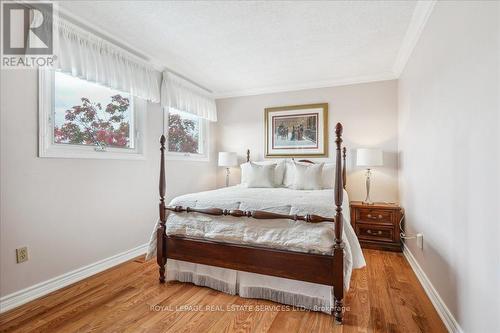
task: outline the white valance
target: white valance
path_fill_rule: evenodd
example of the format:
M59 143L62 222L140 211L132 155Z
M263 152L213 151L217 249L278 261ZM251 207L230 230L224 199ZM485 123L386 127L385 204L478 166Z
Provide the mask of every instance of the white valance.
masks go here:
M172 108L193 114L210 121L217 121L217 114L215 100L210 94L194 84L171 72L165 71L163 74L163 79L161 89L161 106L167 109Z
M160 102L160 89L161 73L155 70L149 65L125 50L91 33L86 31L67 21L60 18L54 23L54 32L56 36L56 48L54 53L57 57L55 68L86 80L98 83L111 88L129 93L137 97L153 102Z

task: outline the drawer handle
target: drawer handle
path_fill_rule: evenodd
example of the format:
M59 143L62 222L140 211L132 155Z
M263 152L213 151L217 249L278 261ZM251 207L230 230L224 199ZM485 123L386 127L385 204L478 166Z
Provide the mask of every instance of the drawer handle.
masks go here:
M383 217L383 216L379 214L378 217L380 219L384 218Z
M372 214L367 214L367 217L373 219L377 219L377 217L370 215Z
M372 234L373 233L372 230L368 229L367 232L368 234ZM380 230L375 234L382 235L382 231Z

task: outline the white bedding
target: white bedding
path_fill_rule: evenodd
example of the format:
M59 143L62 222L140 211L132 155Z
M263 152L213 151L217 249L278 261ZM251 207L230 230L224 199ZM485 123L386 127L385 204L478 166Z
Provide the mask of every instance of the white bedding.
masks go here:
M334 242L334 224L327 222L315 224L298 221L280 219L276 220L260 220L243 218L212 216L193 213L176 213L170 212L167 222L167 234L209 239L223 242L254 245L301 252L331 254ZM332 303L331 294L331 287L309 283L214 267L168 259L167 264L167 280L178 280L202 285L244 297L264 298L283 303L329 312ZM261 210L286 214L314 214L333 217L335 213L333 190L316 190L308 191L283 188L247 188L240 185L226 188L180 196L171 201L170 205L179 205L199 208L212 207L247 210ZM344 287L348 290L352 269L364 267L365 263L358 240L350 224L349 201L344 190L343 211L344 220L343 227L343 239L345 243L344 266ZM151 257L155 254L156 244L156 226L151 239L147 257Z

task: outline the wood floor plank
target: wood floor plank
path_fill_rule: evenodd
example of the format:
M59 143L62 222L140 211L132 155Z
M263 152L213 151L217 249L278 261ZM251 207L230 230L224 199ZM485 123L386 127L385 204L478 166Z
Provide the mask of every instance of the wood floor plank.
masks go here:
M208 299L209 303L205 304L205 307L196 312L189 322L180 321L176 322L176 325L172 327L172 331L179 332L200 332L205 331L211 326L217 322L226 309L227 304L232 304L236 300L237 296L227 294L213 291L212 297Z
M340 332L344 333L361 332L447 332L443 324L405 258L399 253L364 250L367 267L353 272L350 288L345 300L346 311L343 325L335 325L332 316L322 313L291 309L270 301L241 298L190 284L177 282L162 284L157 283L157 267L154 261L133 260L118 266L0 315L0 332L188 332Z

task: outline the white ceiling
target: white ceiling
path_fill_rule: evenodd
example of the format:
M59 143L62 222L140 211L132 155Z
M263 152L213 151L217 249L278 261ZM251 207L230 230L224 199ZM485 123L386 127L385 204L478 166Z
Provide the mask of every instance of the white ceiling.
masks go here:
M166 67L213 91L219 97L243 95L390 79L397 77L422 28L429 11L428 5L414 1L238 1L66 1L59 4L63 11L100 32L144 55L153 63L160 67Z

